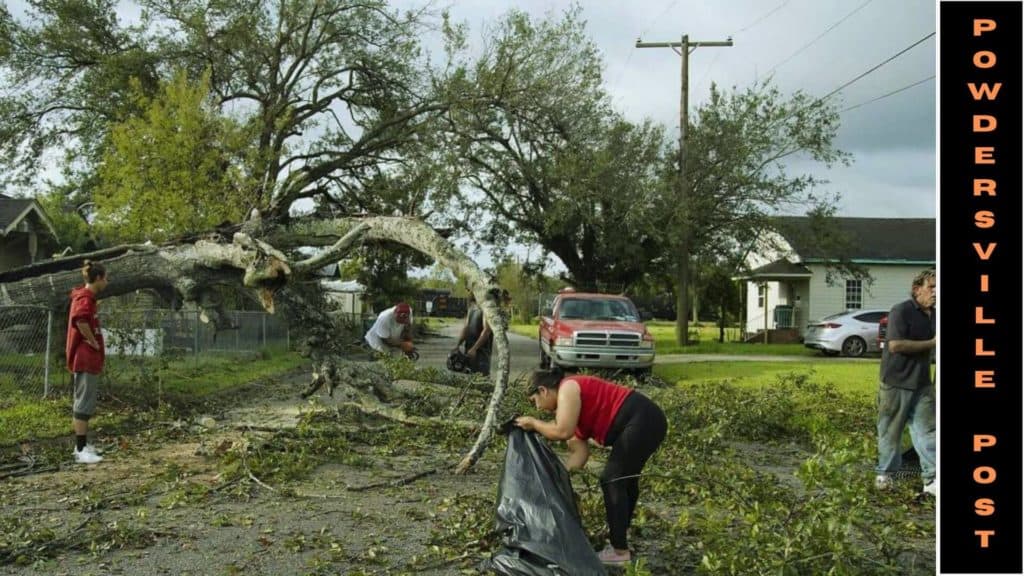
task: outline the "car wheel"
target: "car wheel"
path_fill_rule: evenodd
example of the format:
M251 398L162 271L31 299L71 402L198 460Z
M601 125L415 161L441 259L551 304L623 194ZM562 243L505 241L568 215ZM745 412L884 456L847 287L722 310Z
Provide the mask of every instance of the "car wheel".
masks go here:
M540 368L545 369L549 369L551 365L551 361L550 357L541 350L540 353Z
M842 349L843 354L850 357L861 357L865 352L867 347L865 342L861 337L853 336L848 338L843 342Z

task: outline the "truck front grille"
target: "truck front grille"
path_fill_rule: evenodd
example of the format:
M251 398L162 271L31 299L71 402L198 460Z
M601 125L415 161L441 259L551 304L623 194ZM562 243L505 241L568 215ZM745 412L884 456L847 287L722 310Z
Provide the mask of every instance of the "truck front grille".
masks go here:
M575 335L575 342L577 346L624 347L640 347L641 335L636 333L603 332L591 331L585 332L577 332Z

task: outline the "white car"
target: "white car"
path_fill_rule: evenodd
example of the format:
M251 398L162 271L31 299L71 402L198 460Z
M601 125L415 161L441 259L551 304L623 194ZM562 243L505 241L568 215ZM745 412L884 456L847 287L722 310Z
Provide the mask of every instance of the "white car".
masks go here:
M841 354L845 356L860 357L870 351L877 351L879 323L882 317L888 315L888 310L853 310L829 316L807 325L807 330L804 336L804 345L809 348L820 350L826 355L833 356Z

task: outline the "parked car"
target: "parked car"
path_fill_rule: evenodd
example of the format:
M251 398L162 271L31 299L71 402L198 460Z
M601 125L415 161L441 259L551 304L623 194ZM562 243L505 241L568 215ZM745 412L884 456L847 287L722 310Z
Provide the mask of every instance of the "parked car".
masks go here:
M642 372L649 370L655 358L654 339L643 323L633 302L625 296L595 293L562 292L554 299L550 308L542 311L539 328L539 342L541 350L541 367L548 367L552 364L564 367L589 367L633 369Z
M816 322L809 323L803 340L806 347L822 351L826 355L833 356L841 354L845 356L860 357L870 351L878 351L879 321L888 314L888 310L854 310L828 316Z

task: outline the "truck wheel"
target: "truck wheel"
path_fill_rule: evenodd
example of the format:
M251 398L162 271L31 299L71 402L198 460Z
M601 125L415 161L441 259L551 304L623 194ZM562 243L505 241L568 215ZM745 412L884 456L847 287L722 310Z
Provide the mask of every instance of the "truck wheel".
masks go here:
M540 368L545 369L549 369L551 366L551 361L550 357L541 350L540 353Z

